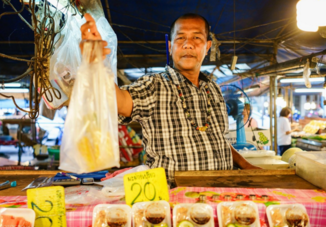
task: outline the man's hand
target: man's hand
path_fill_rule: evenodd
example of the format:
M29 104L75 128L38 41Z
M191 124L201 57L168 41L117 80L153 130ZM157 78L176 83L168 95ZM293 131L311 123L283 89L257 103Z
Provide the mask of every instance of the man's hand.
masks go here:
M86 20L86 23L81 26L82 43L81 41L80 46L80 47L82 54L83 52L83 44L84 44L83 40L102 40L102 41L103 49L103 59L105 59L106 55L110 54L111 52L112 51L108 48L105 48L106 45L107 47L107 42L105 41L103 41L101 36L97 29L95 20L93 19L91 15L86 13L84 16Z
M244 169L263 169L257 166L255 166L253 165L248 162L241 168Z

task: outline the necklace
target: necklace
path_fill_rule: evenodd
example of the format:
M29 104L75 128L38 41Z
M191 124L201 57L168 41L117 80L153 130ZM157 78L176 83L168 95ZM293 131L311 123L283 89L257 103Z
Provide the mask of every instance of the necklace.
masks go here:
M198 131L206 131L210 124L211 124L210 120L211 116L211 97L210 92L208 88L208 86L206 83L205 88L207 95L208 100L207 103L207 118L206 122L204 126L199 127L190 116L190 114L187 108L186 102L182 92L181 89L180 85L177 85L179 96L182 102L182 106L184 110L186 117L190 122L193 127Z

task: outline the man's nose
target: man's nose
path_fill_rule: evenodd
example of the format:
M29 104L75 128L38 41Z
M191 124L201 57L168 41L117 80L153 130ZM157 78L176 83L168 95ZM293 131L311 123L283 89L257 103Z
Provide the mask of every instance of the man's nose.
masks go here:
M187 39L189 38L185 39L183 47L185 49L193 49L194 45L193 44L193 40L191 39Z

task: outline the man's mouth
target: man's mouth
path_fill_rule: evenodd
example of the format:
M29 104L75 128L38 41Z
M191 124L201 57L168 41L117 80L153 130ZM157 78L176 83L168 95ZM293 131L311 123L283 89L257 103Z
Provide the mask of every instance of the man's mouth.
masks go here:
M192 55L184 55L181 57L186 58L194 58L194 56Z

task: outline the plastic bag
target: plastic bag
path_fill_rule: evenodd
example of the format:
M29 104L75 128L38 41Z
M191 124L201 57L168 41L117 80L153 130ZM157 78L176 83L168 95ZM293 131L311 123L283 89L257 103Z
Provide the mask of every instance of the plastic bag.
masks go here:
M101 186L97 186L91 185L92 186L81 185L77 185L79 186L66 187L65 190L65 203L68 204L78 204L93 205L101 203L114 203L119 202L122 197L123 199L123 196L108 196L102 193L101 191L102 187Z
M115 195L125 195L124 185L123 181L123 177L127 174L143 171L149 170L150 168L146 165L142 165L138 166L129 170L117 175L113 178L100 182L96 182L94 183L100 185L104 186L101 192L108 196L110 195L114 196Z
M311 88L311 84L309 78L311 74L310 65L309 59L307 59L307 62L305 66L304 65L303 73L303 77L305 82L305 86L308 88Z
M61 92L62 98L60 99L54 98L53 102L48 102L44 96L43 98L46 102L47 107L50 109L55 109L60 108L67 103L70 97L77 71L81 63L81 52L78 44L81 42L81 36L80 27L86 22L84 18L80 19L79 17L68 15L66 26L56 38L57 40L54 53L51 57L50 62L50 83ZM91 13L93 17L97 18L96 24L99 32L103 40L107 41L107 47L111 49L111 52L106 58L114 75L114 80L117 84L117 37L107 20L103 16L99 17L100 13L95 14Z
M93 172L112 167L119 167L118 123L117 117L117 109L114 79L114 75L110 69L104 66L102 59L102 46L101 41L87 41L84 45L83 61L81 67L79 68L73 90L66 120L60 155L60 169L72 172L79 173Z

